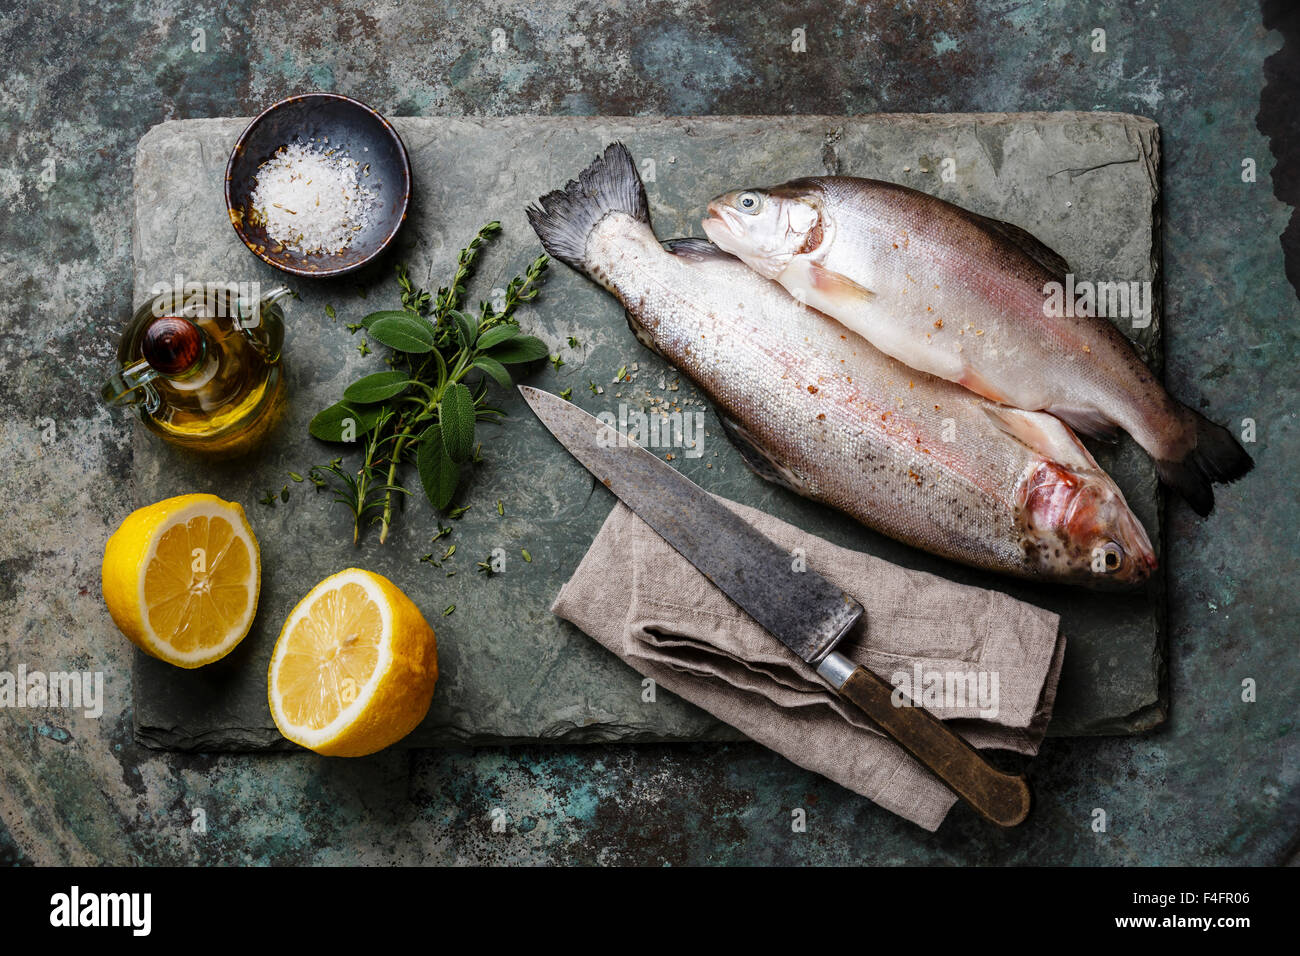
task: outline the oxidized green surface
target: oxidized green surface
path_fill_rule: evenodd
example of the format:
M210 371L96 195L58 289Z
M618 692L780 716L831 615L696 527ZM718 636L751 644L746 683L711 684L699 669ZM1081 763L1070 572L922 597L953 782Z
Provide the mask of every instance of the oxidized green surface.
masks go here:
M0 670L103 670L107 696L100 720L64 711L0 710L0 860L8 862L1028 862L1092 863L1282 861L1293 852L1300 809L1294 734L1297 497L1294 491L1297 298L1285 281L1279 238L1291 211L1272 196L1270 148L1255 126L1265 57L1282 45L1252 7L1190 2L1126 5L986 3L769 6L742 15L730 4L482 4L377 6L348 0L336 10L249 3L185 7L146 0L136 4L28 6L0 17L1 276L8 292L0 305L0 444L10 505L0 527ZM1172 392L1222 422L1256 421L1255 473L1221 494L1215 515L1203 522L1178 503L1167 512L1172 713L1164 728L1133 739L1050 740L1029 770L1038 798L1034 818L1016 832L993 832L961 809L932 837L751 744L529 747L387 753L349 763L306 756L211 757L150 753L131 741L129 647L111 625L98 594L101 543L131 507L131 421L99 407L94 393L131 305L130 199L133 146L150 126L169 118L247 114L284 95L316 88L355 94L390 115L549 113L840 113L1104 108L1148 114L1163 127L1165 377ZM808 832L790 832L794 807L808 810ZM1243 679L1258 681L1258 702L1242 703ZM793 29L806 29L807 53L791 51ZM1094 28L1106 29L1106 52L1090 49ZM1241 181L1245 158L1258 165L1258 182ZM1106 833L1091 829L1096 808L1107 811ZM205 811L206 833L189 826L196 809ZM498 807L508 822L504 833L491 828Z

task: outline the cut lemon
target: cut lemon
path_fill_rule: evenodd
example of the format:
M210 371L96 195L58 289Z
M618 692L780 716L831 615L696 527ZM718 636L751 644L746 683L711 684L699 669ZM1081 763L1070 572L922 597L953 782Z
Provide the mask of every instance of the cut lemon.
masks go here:
M336 756L361 756L379 751L404 737L419 724L428 711L438 676L436 637L432 629L410 599L387 578L364 570L349 569L328 577L309 592L287 618L272 655L268 676L269 705L277 726L286 738L318 753Z
M255 615L260 585L260 556L257 541L240 505L209 494L192 494L167 499L140 509L128 516L106 543L102 567L102 591L112 619L125 636L150 655L184 668L195 668L223 658L247 635Z

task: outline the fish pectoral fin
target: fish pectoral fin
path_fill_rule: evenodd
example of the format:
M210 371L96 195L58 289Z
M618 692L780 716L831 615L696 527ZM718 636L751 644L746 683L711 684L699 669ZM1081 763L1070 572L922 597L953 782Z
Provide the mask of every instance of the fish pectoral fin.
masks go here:
M1002 405L989 405L984 407L985 412L998 428L1027 447L1051 461L1067 466L1094 469L1099 469L1095 459L1074 433L1058 418L1043 412L1033 412Z
M991 401L1003 404L1007 404L1007 397L995 386L969 365L965 365L960 376L954 382L975 393Z
M744 426L724 416L719 415L724 433L728 439L739 452L746 466L760 477L801 495L807 495L807 483L767 451L761 447Z
M1117 441L1121 428L1101 412L1095 409L1049 406L1046 411L1066 422L1073 429L1084 434L1109 441Z
M847 304L870 302L876 298L877 294L839 273L827 269L817 263L807 262L806 267L807 275L814 289L822 295Z

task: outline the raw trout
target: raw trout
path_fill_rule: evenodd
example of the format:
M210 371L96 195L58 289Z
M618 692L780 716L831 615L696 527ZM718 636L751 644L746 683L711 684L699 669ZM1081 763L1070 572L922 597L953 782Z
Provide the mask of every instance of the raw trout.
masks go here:
M904 367L825 315L801 305L786 292L703 239L676 240L662 247L651 228L645 194L631 157L621 144L612 144L578 178L528 208L529 219L548 252L598 282L623 302L636 337L692 379L715 403L726 430L754 471L799 493L840 509L872 528L923 549L964 563L1019 576L1100 586L1133 585L1145 580L1157 563L1149 539L1118 489L1064 424L1052 416L998 406L954 385Z
M1023 409L1048 411L1081 432L1105 437L1123 428L1153 457L1161 480L1179 492L1199 515L1209 514L1214 502L1212 483L1232 481L1248 472L1254 463L1229 432L1173 399L1108 319L1053 306L1052 292L1067 287L1065 260L1024 230L971 212L921 192L885 182L847 177L797 179L773 188L732 191L712 201L703 229L712 241L807 304L835 318L905 365L960 384L990 400Z

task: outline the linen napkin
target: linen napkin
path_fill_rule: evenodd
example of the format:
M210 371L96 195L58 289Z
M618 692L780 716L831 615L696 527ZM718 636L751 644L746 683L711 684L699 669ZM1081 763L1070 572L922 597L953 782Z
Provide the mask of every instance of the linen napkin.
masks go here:
M570 621L659 686L691 702L802 767L817 772L933 832L957 799L938 779L817 678L812 669L756 623L621 502L616 504L578 567L553 602L552 612ZM1051 716L1064 650L1057 615L994 591L961 585L832 544L760 511L720 498L716 499L790 553L802 548L807 564L863 604L866 614L837 649L921 702L974 746L1036 754Z

